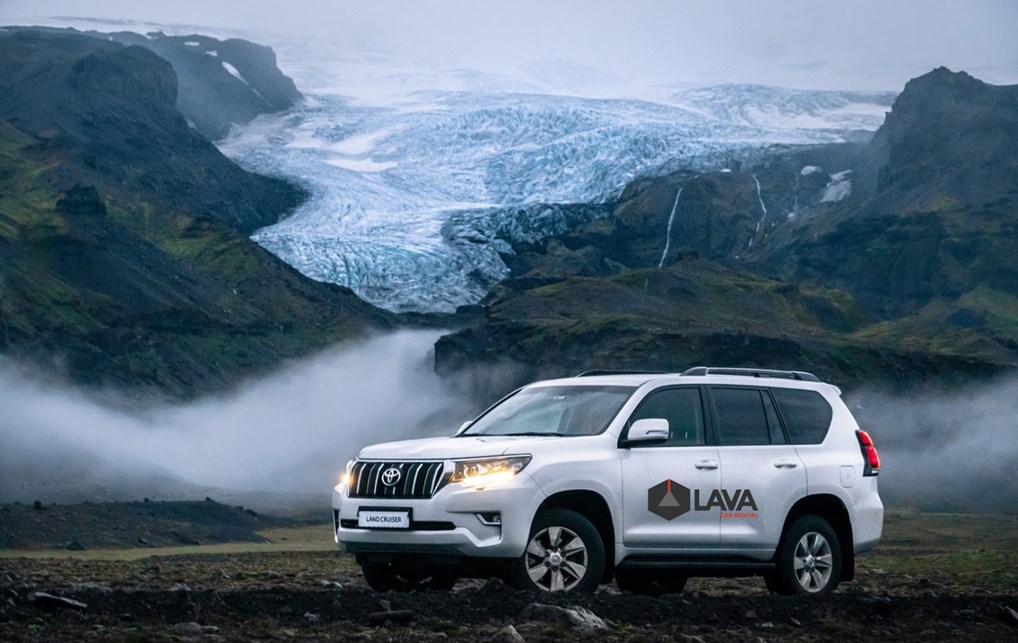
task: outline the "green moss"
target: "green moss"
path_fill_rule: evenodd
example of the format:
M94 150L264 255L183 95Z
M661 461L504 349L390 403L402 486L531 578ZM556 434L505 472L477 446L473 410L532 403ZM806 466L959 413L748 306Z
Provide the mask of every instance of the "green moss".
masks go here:
M58 355L70 375L93 384L114 383L133 388L152 388L175 397L187 397L226 387L246 376L273 368L285 359L302 356L364 331L366 315L377 314L350 296L302 278L244 236L215 219L166 210L149 194L105 184L100 194L106 207L106 216L65 216L54 213L60 195L50 174L62 161L58 153L22 134L5 121L0 121L0 343L12 348L29 345L34 354ZM103 272L103 261L116 261L119 273Z

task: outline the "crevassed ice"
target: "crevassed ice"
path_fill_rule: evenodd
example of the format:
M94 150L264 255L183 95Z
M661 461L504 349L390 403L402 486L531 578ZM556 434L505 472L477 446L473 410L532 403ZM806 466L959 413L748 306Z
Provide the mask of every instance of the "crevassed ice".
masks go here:
M512 242L533 241L608 212L600 205L617 197L626 184L636 178L685 169L725 168L733 160L751 161L767 144L837 141L837 134L827 129L777 129L726 120L697 104L696 109L633 100L587 99L556 96L435 92L416 96L411 107L365 107L338 96L315 96L287 115L263 117L235 131L220 149L254 171L287 177L307 187L313 196L286 220L258 231L252 238L311 278L348 286L369 302L396 311L447 311L479 300L491 285L508 274L501 255L512 253ZM595 204L585 208L566 208L565 204ZM734 99L725 94L726 108Z

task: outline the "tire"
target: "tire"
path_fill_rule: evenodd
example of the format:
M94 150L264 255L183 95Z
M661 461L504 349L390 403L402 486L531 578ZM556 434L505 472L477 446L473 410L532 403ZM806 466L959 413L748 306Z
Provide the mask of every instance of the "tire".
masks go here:
M682 593L689 577L669 570L645 569L630 569L622 568L615 571L615 578L620 590L642 595L657 596Z
M361 567L365 580L372 590L379 592L395 591L399 592L431 590L448 591L454 586L458 578L450 574L436 573L432 575L423 575L419 572L413 573L406 570L402 570L390 563L363 563Z
M605 550L600 535L590 521L575 511L557 508L540 512L535 518L531 528L527 547L523 554L512 563L509 576L510 583L519 589L535 591L562 591L583 593L595 591L605 573Z
M775 593L790 595L825 595L834 591L841 579L842 556L840 543L837 534L828 522L822 518L810 515L800 517L790 526L778 547L775 558L776 570L764 578L769 590Z

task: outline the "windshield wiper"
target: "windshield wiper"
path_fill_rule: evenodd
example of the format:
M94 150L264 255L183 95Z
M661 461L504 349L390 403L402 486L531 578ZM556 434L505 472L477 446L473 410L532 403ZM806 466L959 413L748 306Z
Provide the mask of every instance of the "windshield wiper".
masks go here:
M474 434L480 436L497 437L520 436L547 436L564 437L564 435L556 432L516 432L512 433L482 434Z

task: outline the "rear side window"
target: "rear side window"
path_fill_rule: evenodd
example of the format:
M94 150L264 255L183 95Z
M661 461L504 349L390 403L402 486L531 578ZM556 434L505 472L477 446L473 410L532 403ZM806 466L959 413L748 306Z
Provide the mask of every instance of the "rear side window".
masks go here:
M765 411L761 391L754 389L728 388L712 388L720 435L720 445L725 446L748 445L771 445L771 431Z
M828 402L818 392L803 390L774 388L772 391L785 425L789 438L793 444L819 444L824 441L831 424L833 412Z

